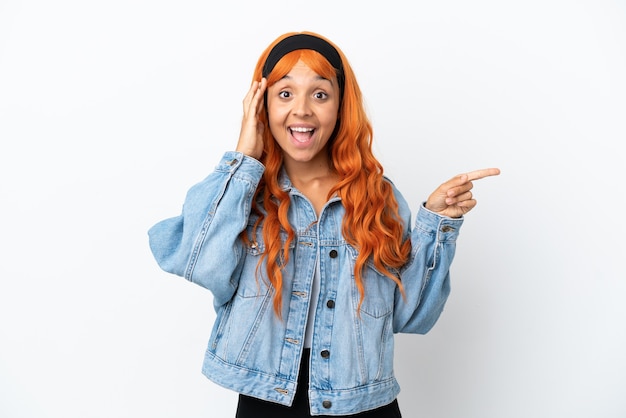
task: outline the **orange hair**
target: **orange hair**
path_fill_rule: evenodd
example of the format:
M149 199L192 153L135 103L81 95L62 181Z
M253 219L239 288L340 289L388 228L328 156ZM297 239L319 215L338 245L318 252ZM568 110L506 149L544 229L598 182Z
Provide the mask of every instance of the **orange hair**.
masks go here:
M343 52L327 39L313 32L299 32L316 36L327 41L337 49L343 63L344 81L342 100L339 110L338 125L329 143L330 161L340 180L329 192L329 198L335 193L341 197L345 210L342 227L342 233L347 242L358 250L354 273L356 284L360 294L359 311L364 296L363 269L370 258L377 270L382 272L397 284L403 293L402 284L396 272L407 261L411 246L410 240L404 240L405 228L398 214L398 205L390 183L383 178L383 168L372 152L373 129L363 105L362 95L355 76ZM259 263L266 262L266 273L275 292L273 302L274 311L280 318L282 305L282 269L289 260L289 248L296 235L287 218L290 201L289 194L282 189L278 181L283 161L282 150L272 136L265 109L258 117L264 125L264 150L260 160L265 166L265 171L253 200L253 210L260 216L253 229L261 226L265 250ZM333 79L337 75L336 71L322 55L313 50L296 50L282 57L267 78L268 87L286 75L298 60L302 60L307 66L324 78ZM297 33L287 33L276 39L261 55L254 72L253 80L261 80L263 64L272 48L283 39ZM286 242L280 242L281 231L286 232ZM249 243L250 239L244 232L242 236L245 242ZM264 211L260 211L257 204L261 199Z

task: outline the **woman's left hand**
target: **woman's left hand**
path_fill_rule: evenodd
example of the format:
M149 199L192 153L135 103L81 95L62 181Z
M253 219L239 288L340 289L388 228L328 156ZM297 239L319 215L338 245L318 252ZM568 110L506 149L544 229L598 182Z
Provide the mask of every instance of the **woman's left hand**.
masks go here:
M486 177L499 175L501 171L497 168L486 168L458 175L439 186L429 197L426 203L426 208L441 215L453 218L457 218L467 213L475 207L477 203L471 191L473 187L473 181Z

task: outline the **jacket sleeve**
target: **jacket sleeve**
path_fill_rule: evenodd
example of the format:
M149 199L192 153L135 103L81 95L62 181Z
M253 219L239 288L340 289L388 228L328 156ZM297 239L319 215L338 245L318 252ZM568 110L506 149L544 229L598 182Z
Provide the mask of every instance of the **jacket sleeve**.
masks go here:
M394 332L415 333L424 334L430 330L437 321L443 309L450 292L450 267L453 260L456 248L456 241L464 218L451 218L442 216L430 211L422 204L418 211L415 224L411 230L407 231L411 240L412 248L408 262L400 271L402 281L404 289L404 296L398 289L396 296L394 315ZM396 195L400 208L400 213L406 225L411 226L411 214L406 202L396 189Z
M188 192L180 215L160 221L148 230L150 248L158 264L163 270L183 277L210 290L214 296L214 306L219 306L230 300L236 290L238 277L235 273L243 256L243 250L239 235L246 227L250 213L253 196L264 171L264 166L256 160L236 152L226 152L213 172L201 182L193 186Z

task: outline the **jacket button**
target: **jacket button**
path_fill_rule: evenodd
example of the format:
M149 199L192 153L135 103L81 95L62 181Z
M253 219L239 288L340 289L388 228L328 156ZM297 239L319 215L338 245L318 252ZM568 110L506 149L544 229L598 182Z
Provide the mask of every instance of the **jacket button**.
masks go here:
M336 250L335 251L334 249L329 252L329 256L332 258L336 258L338 254Z
M454 227L447 225L446 225L442 227L441 231L445 233L449 232L454 231Z
M326 304L328 308L333 309L335 306L335 301L333 300L328 300Z
M323 358L329 358L330 354L329 350L322 350L324 351L320 351L322 352L320 353Z
M324 400L322 403L322 406L326 409L330 409L332 405L332 402L328 400Z

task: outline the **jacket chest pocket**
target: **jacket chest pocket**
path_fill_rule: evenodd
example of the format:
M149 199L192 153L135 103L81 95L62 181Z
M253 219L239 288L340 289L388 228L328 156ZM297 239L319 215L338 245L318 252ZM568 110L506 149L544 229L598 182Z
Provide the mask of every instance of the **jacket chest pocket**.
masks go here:
M239 283L236 294L240 297L248 298L264 296L270 292L271 286L266 269L266 261L261 262L266 251L266 245L263 239L262 232L262 224L255 229L253 225L254 221L252 220L247 227L247 236L249 242L245 246L244 257ZM286 233L281 232L279 238L281 243L285 242L287 237ZM294 243L292 242L290 246L290 252L293 252Z
M382 318L392 313L395 301L395 293L397 286L394 281L376 269L372 262L368 260L365 265L362 272L362 278L364 289L364 295L361 307L361 312L375 318ZM357 253L354 248L350 248L351 257L352 281L352 295L355 306L358 306L360 295L354 277L354 269Z

